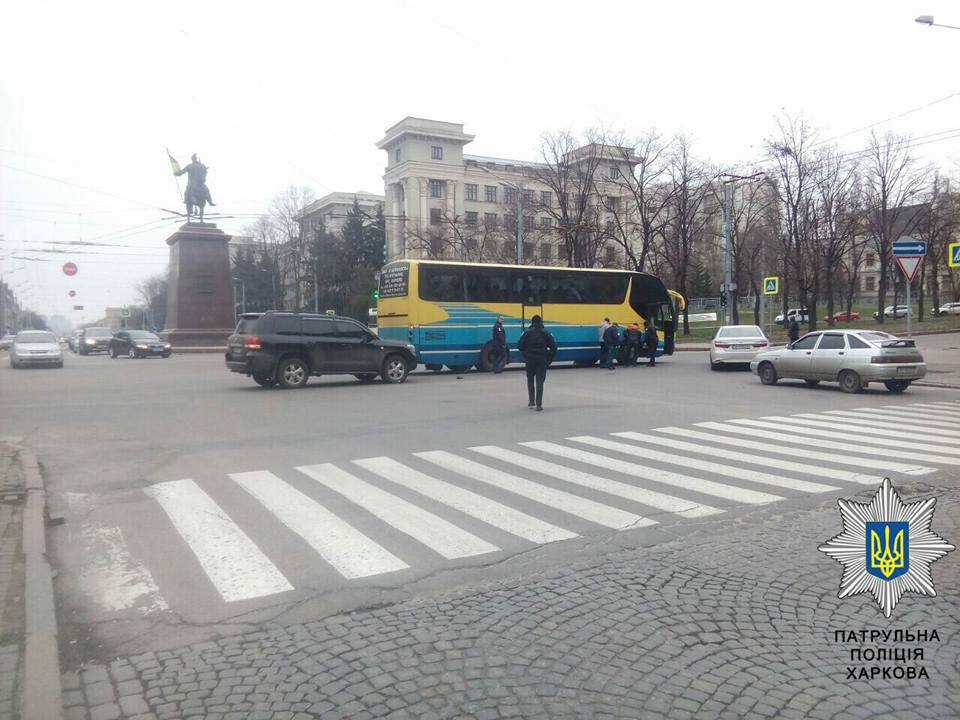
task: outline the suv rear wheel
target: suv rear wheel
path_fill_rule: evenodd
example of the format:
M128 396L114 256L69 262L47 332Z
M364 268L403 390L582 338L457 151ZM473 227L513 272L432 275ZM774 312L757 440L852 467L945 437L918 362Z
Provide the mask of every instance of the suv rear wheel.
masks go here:
M406 380L408 373L408 368L404 359L399 355L394 354L387 357L384 362L381 374L382 379L385 383L392 384L402 383Z
M277 371L277 380L281 387L290 389L295 388L301 388L306 385L309 377L309 369L305 361L299 357L290 357L281 361Z
M252 376L256 383L262 387L268 388L274 386L277 382L275 377L256 374Z

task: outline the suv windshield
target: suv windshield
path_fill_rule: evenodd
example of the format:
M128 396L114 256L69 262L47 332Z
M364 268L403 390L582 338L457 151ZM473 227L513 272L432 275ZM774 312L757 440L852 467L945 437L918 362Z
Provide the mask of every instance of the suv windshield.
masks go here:
M85 337L113 337L113 332L106 328L88 328L84 331Z

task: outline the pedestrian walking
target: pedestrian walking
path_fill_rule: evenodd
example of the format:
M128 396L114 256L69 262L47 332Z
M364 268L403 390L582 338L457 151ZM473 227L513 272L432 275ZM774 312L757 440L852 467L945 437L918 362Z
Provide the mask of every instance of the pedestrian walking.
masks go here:
M610 370L614 370L614 360L617 350L620 345L620 333L618 323L614 322L611 326L607 327L604 333L604 341L606 348L605 356L603 359L603 366Z
M634 322L629 325L626 331L626 337L625 341L626 347L626 351L625 355L627 364L633 366L638 364L639 353L640 349L640 329L638 324Z
M607 353L607 344L605 338L607 329L609 328L611 324L609 318L605 317L599 328L600 352L600 365L601 367L605 366L605 361Z
M493 344L491 356L493 371L496 374L501 373L508 357L508 349L506 335L503 325L503 315L498 315L492 329L492 340Z
M526 372L528 396L528 407L535 407L537 411L542 411L543 392L548 364L556 351L556 343L553 337L545 328L540 315L534 315L531 319L531 325L521 336L517 347L523 355L526 366Z
M799 324L797 321L796 314L790 317L788 325L788 337L790 343L796 342L799 337L800 331Z
M650 321L645 321L644 340L649 356L648 366L652 367L656 365L656 354L659 342L657 332L654 326Z

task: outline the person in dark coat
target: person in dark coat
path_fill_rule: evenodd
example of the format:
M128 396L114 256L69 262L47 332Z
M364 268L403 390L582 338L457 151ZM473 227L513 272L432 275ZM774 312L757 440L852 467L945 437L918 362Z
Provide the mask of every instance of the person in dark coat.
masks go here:
M790 343L796 342L799 337L800 331L799 325L797 321L796 314L790 317L788 325L788 337Z
M650 321L645 321L644 341L649 357L648 366L656 366L656 354L659 342L657 332L654 326Z
M492 338L493 346L491 356L493 371L496 375L502 372L507 360L508 354L506 335L503 325L503 316L499 314L492 328Z
M605 346L605 355L603 359L603 366L610 370L614 370L614 359L620 346L620 333L618 324L615 322L605 330L603 338Z
M609 318L605 317L599 328L600 352L599 361L600 359L600 366L604 367L607 353L606 332L611 325Z
M543 391L548 364L555 353L557 348L554 338L545 328L540 315L534 315L531 319L531 325L521 336L517 347L523 355L526 366L528 397L528 407L536 407L536 411L542 411Z
M625 336L626 354L625 352L626 362L630 365L637 365L640 351L640 329L638 323L631 323L626 330Z

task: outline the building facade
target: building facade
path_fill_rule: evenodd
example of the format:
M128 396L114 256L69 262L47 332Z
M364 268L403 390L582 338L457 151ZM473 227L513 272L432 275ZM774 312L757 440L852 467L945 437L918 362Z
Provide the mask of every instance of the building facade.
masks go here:
M377 214L384 201L383 196L361 191L352 193L342 192L333 192L318 199L306 207L298 217L302 236L306 237L322 225L327 232L338 234L346 222L349 213L353 208L355 199L363 213L372 218Z

